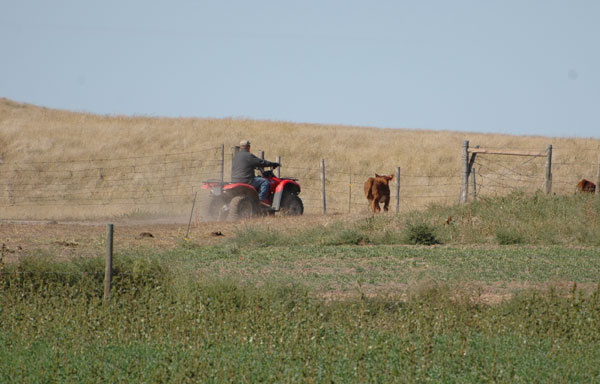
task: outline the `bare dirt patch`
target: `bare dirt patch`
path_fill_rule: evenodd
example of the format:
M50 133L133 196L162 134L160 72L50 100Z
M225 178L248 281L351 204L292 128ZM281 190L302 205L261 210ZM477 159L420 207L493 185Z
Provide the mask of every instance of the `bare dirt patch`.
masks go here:
M3 258L5 262L14 262L20 256L43 252L56 255L65 260L75 257L91 257L105 254L107 223L114 223L114 241L115 253L120 249L150 248L161 249L171 249L179 246L186 241L199 245L216 245L234 237L237 231L254 228L285 230L293 231L317 225L327 225L341 219L335 216L305 215L301 217L266 217L234 222L189 221L189 217L179 216L155 218L123 218L115 220L97 221L0 221L0 245L4 244Z

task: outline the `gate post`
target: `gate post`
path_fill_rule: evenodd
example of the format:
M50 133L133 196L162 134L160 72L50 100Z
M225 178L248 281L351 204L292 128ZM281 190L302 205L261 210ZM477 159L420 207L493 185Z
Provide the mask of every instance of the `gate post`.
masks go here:
M469 146L469 142L470 141L466 140L462 142L462 146L461 153L462 151L461 161L462 165L461 178L461 187L459 201L461 203L466 203L467 199L468 188L469 166L469 157L468 150Z

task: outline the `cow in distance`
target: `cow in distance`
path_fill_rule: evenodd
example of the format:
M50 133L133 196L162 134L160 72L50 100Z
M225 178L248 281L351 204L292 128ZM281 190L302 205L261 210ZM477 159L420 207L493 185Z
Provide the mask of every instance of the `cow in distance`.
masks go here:
M592 182L586 179L582 179L576 186L578 194L579 193L595 193L596 187L596 185Z
M389 182L394 178L394 174L388 175L383 175L375 174L375 177L369 177L367 181L364 184L364 189L365 195L369 202L370 207L373 214L381 211L380 203L384 203L384 211L389 211L390 195Z

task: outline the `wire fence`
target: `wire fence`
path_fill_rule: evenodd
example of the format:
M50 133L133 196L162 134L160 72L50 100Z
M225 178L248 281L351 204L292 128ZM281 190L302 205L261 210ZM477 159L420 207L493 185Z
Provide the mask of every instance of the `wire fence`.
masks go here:
M196 196L201 196L205 191L200 189L203 181L228 179L233 151L225 153L224 145L187 152L113 158L99 158L30 162L5 162L0 165L0 219L15 219L65 217L126 215L131 213L184 214L190 210ZM322 213L324 188L327 213L369 213L368 202L365 197L363 183L375 173L345 171L328 168L325 161L324 180L320 164L288 164L282 158L281 177L297 177L302 189L301 195L306 213ZM545 158L535 157L515 160L506 156L492 155L478 155L473 165L474 184L469 183L476 196L504 195L516 189L531 193L544 188ZM401 212L425 207L430 204L451 204L458 201L461 189L461 177L458 168L454 174L423 174L416 170L403 168L399 165L390 165L393 169L400 168L400 178L395 177L390 184L392 195L390 210L394 210L396 199ZM573 193L575 185L583 176L595 181L598 163L591 160L569 160L560 157L560 151L555 149L556 160L553 165L553 192L560 194ZM395 193L399 182L399 195ZM48 217L39 217L41 212ZM459 163L457 149L457 169Z
M478 155L473 164L473 170L475 174L475 195L503 195L515 190L519 190L528 193L534 193L538 191L544 191L546 180L545 174L546 158L540 157L533 157L517 160L511 160L499 155ZM575 193L577 183L584 178L596 183L600 170L600 163L593 161L571 161L562 160L552 161L551 170L551 177L552 193L562 195ZM560 159L560 153L554 148L554 156ZM474 185L471 180L470 187Z
M40 212L53 217L81 217L102 215L107 216L139 212L181 212L184 206L190 206L198 186L203 179L220 177L222 163L220 147L204 149L192 152L159 154L151 156L135 156L116 158L100 158L31 162L5 162L0 165L0 206L3 218L40 218Z

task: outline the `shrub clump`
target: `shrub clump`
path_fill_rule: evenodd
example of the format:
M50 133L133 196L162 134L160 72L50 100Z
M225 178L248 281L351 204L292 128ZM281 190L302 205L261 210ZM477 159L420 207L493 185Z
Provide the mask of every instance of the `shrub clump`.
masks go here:
M441 244L441 242L436 235L435 230L432 226L428 224L423 222L417 223L409 223L406 228L405 233L405 240L408 244L421 245L430 245Z
M514 231L502 229L495 230L495 239L499 245L513 245L520 244L524 243L524 239L522 235Z

